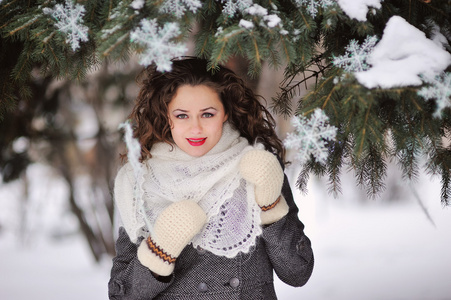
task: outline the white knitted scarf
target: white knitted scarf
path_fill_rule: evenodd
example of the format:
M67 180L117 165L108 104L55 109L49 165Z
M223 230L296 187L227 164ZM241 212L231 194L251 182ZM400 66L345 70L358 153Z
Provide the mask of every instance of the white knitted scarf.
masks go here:
M206 212L208 220L203 229L192 241L194 247L201 247L219 256L234 257L240 252L248 252L255 243L256 237L261 234L260 219L260 209L255 201L253 186L245 181L239 174L239 162L243 154L250 150L263 147L262 145L250 146L246 139L240 136L238 131L225 121L222 135L218 143L206 154L200 157L192 157L177 147L162 143L155 144L151 149L152 157L145 162L142 169L142 176L139 180L138 189L129 212L124 214L133 218L133 222L124 222L124 224L130 224L132 228L126 228L132 241L136 241L139 236L147 236L148 230L152 236L152 227L157 217L166 207L175 202L183 200L194 200ZM144 207L145 215L143 214L138 201L142 201L141 205Z

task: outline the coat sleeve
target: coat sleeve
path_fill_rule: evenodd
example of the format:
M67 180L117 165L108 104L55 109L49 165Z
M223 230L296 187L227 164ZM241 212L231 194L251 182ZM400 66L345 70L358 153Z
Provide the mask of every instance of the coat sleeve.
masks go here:
M287 284L293 286L303 286L309 279L313 270L314 262L314 258L310 240L304 233L304 226L297 216L299 210L294 201L291 189L289 185L287 177L285 176L282 193L289 206L289 210L288 214L278 221L268 226L263 229L263 238L265 242L267 252L274 269L278 277Z
M173 277L163 278L166 283L156 279L148 268L142 265L137 258L137 250L142 238L134 243L131 239L123 225L119 229L119 234L116 243L116 255L113 259L113 264L108 285L109 299L122 300L152 299L169 286L173 282ZM130 178L130 166L126 165L119 170L115 182L114 195L115 201L119 214L120 223L130 227L129 218L123 216L128 216L126 209L131 206L131 202L133 199L133 187L134 183Z
M163 277L164 281L157 280L148 268L142 265L137 258L137 245L131 242L124 228L120 226L119 235L116 244L116 255L113 259L113 263L108 288L109 299L120 300L152 299L172 284L173 276Z

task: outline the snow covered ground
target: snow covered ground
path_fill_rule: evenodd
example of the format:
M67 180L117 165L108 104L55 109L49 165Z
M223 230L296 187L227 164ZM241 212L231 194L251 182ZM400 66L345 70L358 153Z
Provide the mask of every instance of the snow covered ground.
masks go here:
M425 175L415 187L434 223L429 221L408 188L401 187L398 195L402 200L389 204L383 196L378 200L358 201L361 193L352 188L352 180L345 181L344 195L337 199L327 196L323 182L311 178L309 196L301 196L295 191L301 218L306 226L306 231L312 242L316 258L316 265L310 281L303 288L292 288L276 280L276 287L279 299L348 300L381 300L440 300L451 299L451 209L441 207L439 200L440 188L438 180L432 182ZM78 234L63 239L33 238L24 246L5 228L0 233L0 300L18 300L33 299L44 300L107 299L107 285L112 258L105 258L101 264L95 264L83 239ZM0 224L4 224L15 212L11 205L10 193L5 192L10 186L0 186Z
M343 195L337 199L327 195L324 183L319 180L310 184L311 197L298 197L298 205L300 209L300 218L305 222L307 235L311 238L316 258L316 264L311 278L307 285L298 289L287 287L277 282L278 294L281 299L315 299L352 300L356 299L375 300L438 300L451 299L451 256L451 209L440 206L440 185L438 180L431 181L428 176L421 176L420 181L414 187L432 220L430 221L413 195L412 188L403 186L399 177L390 173L387 181L392 189L398 189L392 195L399 200L388 204L387 194L383 194L380 199L360 201L363 193L353 188L353 179L345 176L343 182L345 187Z

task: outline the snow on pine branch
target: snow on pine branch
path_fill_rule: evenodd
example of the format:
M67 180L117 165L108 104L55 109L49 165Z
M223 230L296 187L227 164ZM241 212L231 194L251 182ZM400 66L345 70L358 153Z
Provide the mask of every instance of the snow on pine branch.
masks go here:
M70 43L73 51L77 50L80 46L80 41L88 42L88 27L83 24L83 18L85 11L84 6L76 3L75 6L71 0L66 0L65 5L60 4L56 4L53 9L49 8L44 8L43 10L44 14L48 14L52 16L56 21L55 26L62 32L66 34L66 43Z
M202 7L202 3L198 0L165 0L162 4L159 9L160 12L165 13L169 13L174 14L177 18L181 18L185 13L188 10L194 13L200 8Z
M146 66L155 63L158 71L170 71L172 67L171 58L181 56L188 50L184 44L171 42L172 39L178 37L181 32L178 23L170 22L165 23L163 27L159 27L155 19L149 20L144 18L141 22L139 27L131 33L131 41L135 43L140 44L146 47L145 51L140 55L139 62L140 64Z
M130 5L133 9L138 10L139 10L144 7L145 3L145 0L134 0Z
M132 167L135 179L136 186L140 187L142 184L142 164L140 163L141 151L141 146L138 140L133 137L133 130L130 121L125 122L120 124L118 129L122 129L125 131L124 136L124 140L126 144L128 150L127 155L128 161ZM142 216L146 216L145 212L144 203L140 193L139 194L140 188L134 188L134 197L137 201L139 208L141 212ZM152 228L147 218L144 217L144 221L148 229Z
M333 5L337 2L333 0L295 0L296 4L301 7L305 7L306 11L313 17L315 17L318 12L319 7L320 8L324 8L323 9Z
M355 73L356 78L361 84L370 89L378 87L385 88L389 88L413 85L422 85L422 81L420 75L432 76L442 73L451 63L451 54L446 51L441 43L437 43L427 38L423 32L411 25L401 17L394 16L389 19L384 30L382 38L374 48L367 60L372 67L368 70Z
M253 5L253 1L251 0L215 0L222 3L223 5L222 13L226 16L229 17L233 17L237 12L241 13L245 11L245 10Z
M139 178L141 171L141 165L140 161L141 153L141 146L138 140L133 137L133 130L130 121L119 124L119 129L123 129L125 131L124 136L124 140L128 149L127 154L128 161L131 165L134 172L135 178Z
M377 8L375 9L380 9L382 0L337 0L338 4L345 14L349 16L352 19L356 19L359 21L366 21L367 17L366 16L370 7Z
M260 17L262 20L262 22L260 22L260 26L265 26L268 28L273 28L277 26L282 29L282 23L281 25L282 20L280 18L277 14L269 14L267 9L257 4L253 4L253 5L244 10L243 13L252 16L256 17ZM239 26L248 29L252 29L254 26L253 22L247 20L241 19L239 23Z
M349 44L346 48L346 51L344 55L338 56L333 58L333 64L338 67L342 68L348 72L359 72L368 70L370 67L367 61L374 47L378 40L376 36L368 36L365 40L362 45L358 45L358 40L351 40Z
M434 114L435 117L441 117L441 111L447 107L451 107L451 73L447 72L443 72L442 74L434 76L422 76L423 81L429 84L429 86L425 87L418 91L418 95L422 96L425 100L431 100L435 99L436 103L436 110Z
M249 15L262 17L263 21L265 21L268 28L273 28L279 25L280 25L281 21L280 17L275 14L268 14L268 10L265 8L257 4L255 4L245 10L245 12L249 14Z
M294 133L289 133L284 141L285 148L297 150L296 157L302 164L308 161L312 154L316 161L324 165L328 156L328 150L326 146L325 140L335 140L336 136L337 128L329 124L329 119L322 109L316 108L309 119L303 116L295 117L292 118L291 122L294 127Z

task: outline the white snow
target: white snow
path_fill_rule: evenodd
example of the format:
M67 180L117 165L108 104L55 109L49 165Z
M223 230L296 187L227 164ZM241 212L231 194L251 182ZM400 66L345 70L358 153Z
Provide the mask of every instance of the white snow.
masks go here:
M245 10L248 14L258 16L266 16L268 13L267 9L257 4L253 4L253 5Z
M143 6L144 8L145 1L143 0L134 0L130 5L133 9L138 10L142 8Z
M248 20L241 19L239 23L239 26L247 29L252 29L254 26L252 22L250 21L246 21Z
M378 40L377 36L367 36L364 42L360 46L357 40L352 39L346 48L345 54L340 56L334 57L333 62L334 65L342 68L348 72L359 72L368 70L370 67L368 64L368 60L373 49Z
M312 178L309 183L309 195L303 196L293 187L293 191L300 211L299 216L306 226L306 232L312 242L315 255L315 266L313 274L306 286L299 288L289 287L276 278L276 288L279 299L290 300L306 299L321 300L387 299L412 300L451 299L451 255L451 210L440 206L440 182L423 175L415 186L434 223L430 222L416 201L411 190L399 184L400 176L389 179L388 183L397 186L400 192L392 197L399 197L399 201L389 204L383 196L378 200L362 200L363 196L354 186L354 180L346 173L343 179L344 194L336 200L327 194L325 181ZM67 232L72 232L77 224L73 216L64 212L66 208L63 199L66 187L52 172L38 165L33 165L29 171L29 196L25 207L20 204L25 188L18 182L7 184L0 183L0 271L2 275L0 282L0 300L44 299L49 300L108 299L107 286L111 264L111 257L105 257L99 265L95 263L84 240L79 233L67 237ZM371 69L356 74L358 81L369 88L378 87L389 88L397 86L418 85L423 84L420 75L429 73L440 74L451 62L451 55L443 49L444 38L438 31L431 41L419 30L409 24L402 18L394 16L387 24L382 38L370 56ZM350 18L365 21L369 8L380 8L381 0L338 0L338 4ZM63 25L70 27L67 33L74 36L70 41L74 50L78 48L78 42L88 39L82 24L82 10L79 9L74 16ZM160 45L163 29L155 27L144 44ZM236 9L244 10L253 3L249 0L236 1L225 1L229 5L235 5L229 14L234 15ZM293 167L287 169L293 185L298 171ZM239 26L252 29L253 23L242 19ZM135 10L143 4L143 0L133 0ZM172 37L179 31L169 28L167 33ZM300 0L298 2L319 5L319 2ZM19 152L23 141L18 140L15 146ZM160 54L154 53L147 60L152 61ZM22 221L22 216L27 216L27 223ZM176 44L173 49L180 51ZM53 9L46 12L52 15Z
M441 117L441 111L447 107L451 107L451 73L444 73L434 77L430 77L424 76L423 78L425 82L431 84L428 87L424 87L418 91L418 94L427 100L436 100L436 110L434 114L435 117Z
M388 190L377 200L363 200L362 192L355 188L354 179L350 174L344 174L342 181L344 188L343 195L337 199L327 195L325 180L312 178L309 184L309 196L301 196L298 191L293 190L300 211L299 216L306 226L306 232L312 241L315 257L315 266L311 279L303 288L292 288L276 279L276 289L280 299L349 300L429 300L450 299L451 287L449 280L451 273L451 259L450 255L451 243L451 208L443 208L439 202L440 192L440 180L432 180L427 176L422 174L418 183L414 185L434 223L429 221L414 198L412 189L401 184L400 175L392 165L389 169ZM287 169L287 174L297 174L298 170L294 167ZM400 201L388 204L389 198ZM388 192L391 188L392 197Z
M110 262L106 261L99 265L95 264L84 241L80 236L75 236L61 241L48 241L23 248L8 239L2 238L0 245L0 252L2 256L0 261L2 277L0 284L0 299L9 300L33 299L52 300L62 299L67 300L92 299L108 299L107 292L108 271Z
M430 223L415 201L409 188L401 187L397 197L404 199L394 204L387 204L384 194L379 200L362 200L360 192L354 188L353 178L345 174L343 179L344 195L336 200L326 194L324 181L312 178L309 186L310 192L308 196L302 196L294 189L295 198L300 209L299 215L306 227L306 232L312 242L315 255L315 267L311 279L304 287L298 288L289 287L276 278L276 289L279 299L288 300L308 299L317 300L392 300L423 300L450 299L451 258L449 254L451 247L451 210L440 206L440 185L438 180L431 181L424 174L415 186L435 224ZM10 231L12 225L21 225L11 219L17 216L16 208L21 185L13 183L0 186L0 222L3 229L0 233L0 268L2 276L0 283L0 299L11 300L41 299L49 300L108 299L107 286L111 264L111 257L105 257L100 264L95 264L83 239L78 235L57 239L42 235L41 227L36 227L34 238L23 246L13 235L17 232ZM41 198L42 209L51 209L47 192L52 186L36 182L32 187L36 202ZM293 185L298 171L292 167L286 170ZM54 211L53 220L60 222L64 217ZM59 182L53 179L54 186L61 186ZM394 177L389 180L394 183L400 178ZM46 213L41 216L48 219L52 216ZM34 177L42 180L46 176ZM41 217L39 211L35 217Z
M55 5L54 9L48 8L43 9L44 14L50 14L57 22L54 24L61 32L66 34L66 43L70 43L73 51L76 51L80 46L80 41L88 42L88 27L83 24L83 17L85 13L85 9L83 5L77 4L74 5L72 1L66 0L65 5L57 4Z
M267 23L268 27L271 28L278 26L281 22L281 18L274 14L272 14L270 15L264 16L263 19L268 22Z
M143 19L140 23L140 27L136 28L130 35L131 41L145 46L146 48L144 52L140 54L139 63L145 66L151 65L154 62L157 66L157 70L161 72L170 71L172 67L171 59L183 55L187 52L187 47L182 43L172 42L172 39L178 37L181 33L179 24L175 22L167 22L161 27L159 27L156 19Z
M124 140L128 150L127 156L130 163L134 171L134 175L138 177L141 172L141 165L139 161L141 156L141 146L138 140L133 137L133 131L132 126L130 122L120 123L119 128L124 130Z
M30 143L28 138L21 136L14 140L13 144L12 142L12 147L15 153L22 153L26 151L29 147L29 145Z
M433 28L432 33L431 40L438 45L440 45L444 47L448 45L447 37L440 32L440 28L435 22L431 21L429 22L431 23Z
M227 16L232 17L234 16L236 12L243 12L253 4L253 0L223 0L223 8L222 13Z
M288 149L296 149L296 154L295 158L302 164L309 160L312 154L316 161L322 164L325 164L328 156L328 151L325 140L335 140L337 129L336 127L329 124L329 119L322 109L316 108L312 114L307 118L303 116L296 116L292 118L291 122L295 130L294 133L289 132L283 142L285 147Z
M336 0L295 0L295 1L298 5L302 7L303 6L310 15L314 17L317 13L318 12L318 8L322 8L324 9L335 4Z
M369 70L355 73L356 78L360 83L368 88L382 87L383 88L390 88L400 86L419 85L423 84L419 74L438 74L445 70L447 66L451 64L451 54L444 50L443 47L428 39L423 32L411 25L401 17L397 16L393 16L387 23L381 40L375 47L368 60L372 66Z
M178 18L182 18L185 14L187 10L191 10L194 14L198 9L202 7L202 3L198 0L167 0L162 2L160 5L159 11L162 13L166 13L175 15Z
M384 0L337 0L338 3L343 12L351 18L355 18L359 21L367 21L367 14L370 7L377 8L377 9L381 8L381 2Z
M273 28L277 26L281 23L281 19L275 14L268 15L268 10L265 8L257 4L253 4L253 5L245 10L245 12L249 14L249 15L262 17L265 22L266 20L268 28ZM239 23L239 26L247 29L251 29L254 26L251 21L246 20L242 19Z

